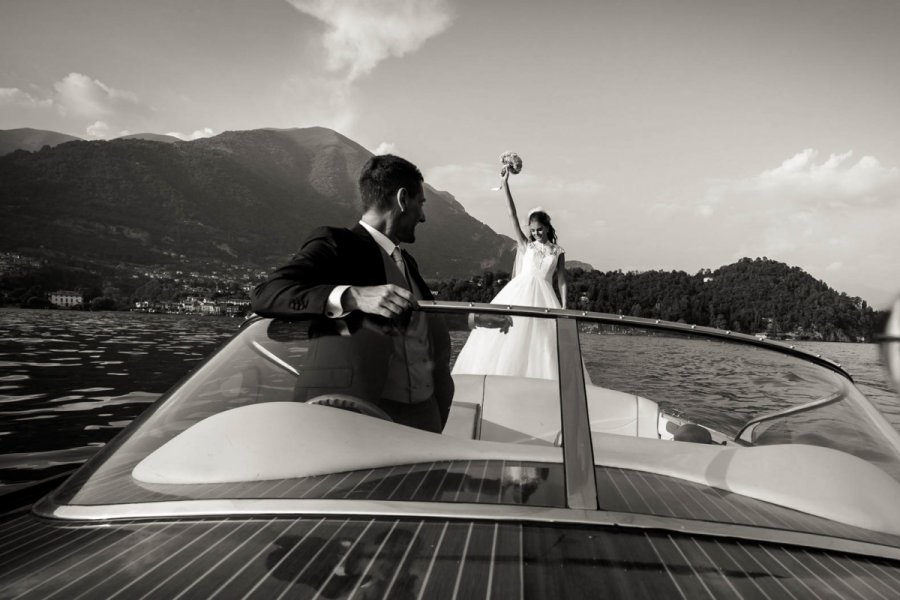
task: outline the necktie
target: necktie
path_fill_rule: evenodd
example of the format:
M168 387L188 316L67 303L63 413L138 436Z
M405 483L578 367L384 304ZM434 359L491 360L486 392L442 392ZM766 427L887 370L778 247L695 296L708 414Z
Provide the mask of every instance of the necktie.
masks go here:
M395 246L394 250L392 251L391 256L394 261L407 284L408 288L410 284L405 262L402 256L401 250L399 246Z

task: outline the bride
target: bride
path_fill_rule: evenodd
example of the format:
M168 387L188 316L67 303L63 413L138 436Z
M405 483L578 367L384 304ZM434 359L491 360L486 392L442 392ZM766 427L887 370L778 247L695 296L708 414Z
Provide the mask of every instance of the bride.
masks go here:
M532 210L528 216L528 237L524 234L520 226L515 205L509 187L509 170L505 168L501 176L501 186L505 193L514 235L517 241L517 253L512 279L490 302L496 304L558 308L566 308L565 251L556 243L557 237L548 214L540 209ZM553 379L557 379L557 351L554 321L547 319L514 316L507 332L492 328L474 328L460 353L452 370L453 374L481 374L506 375ZM560 294L558 298L551 282L555 277Z

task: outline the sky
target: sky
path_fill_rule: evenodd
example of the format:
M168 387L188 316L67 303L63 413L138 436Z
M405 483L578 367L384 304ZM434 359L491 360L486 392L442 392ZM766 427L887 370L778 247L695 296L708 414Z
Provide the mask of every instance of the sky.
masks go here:
M509 181L521 215L538 205L550 213L568 259L586 262L600 270L682 270L692 274L747 258L765 257L799 267L836 289L885 309L900 292L900 1L893 0L558 0L551 2L481 0L1 0L0 5L0 130L31 126L99 140L137 132L167 133L187 140L255 127L331 127L376 153L393 152L416 162L430 185L453 194L469 213L501 234L513 235L502 195L496 191L500 154L513 150L523 158L524 170Z

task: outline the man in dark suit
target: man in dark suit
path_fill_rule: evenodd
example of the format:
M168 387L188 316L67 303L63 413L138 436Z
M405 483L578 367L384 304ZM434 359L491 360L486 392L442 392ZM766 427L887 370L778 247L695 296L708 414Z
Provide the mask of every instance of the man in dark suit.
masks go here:
M423 176L416 166L398 156L373 156L362 168L358 182L364 212L358 224L351 229L322 227L313 231L290 262L273 273L267 281L255 287L251 299L254 313L277 318L326 317L334 321L316 324L318 333L331 329L331 335L314 336L311 327L311 344L301 381L303 400L324 391L349 393L379 405L396 422L439 433L447 421L454 388L449 369L450 337L441 317L410 311L417 306L417 299L433 299L411 256L399 248L398 243L414 243L416 225L425 221Z

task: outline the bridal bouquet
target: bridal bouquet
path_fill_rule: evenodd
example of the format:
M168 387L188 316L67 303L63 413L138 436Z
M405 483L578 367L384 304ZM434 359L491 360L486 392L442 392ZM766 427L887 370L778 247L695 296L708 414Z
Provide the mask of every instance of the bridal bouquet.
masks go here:
M502 165L501 174L508 170L510 174L517 174L521 171L523 163L522 160L516 152L506 152L501 155L500 159Z
M500 173L502 177L508 172L511 174L517 174L521 171L523 163L522 160L517 153L509 151L504 153L500 156L502 167ZM493 187L491 191L499 191L502 187Z

